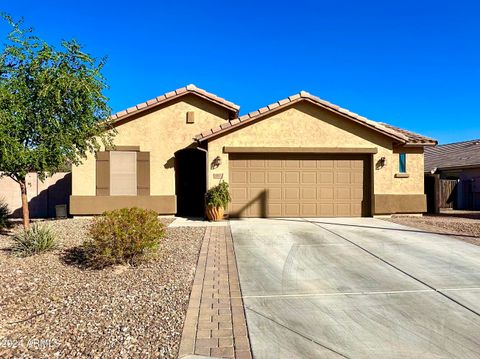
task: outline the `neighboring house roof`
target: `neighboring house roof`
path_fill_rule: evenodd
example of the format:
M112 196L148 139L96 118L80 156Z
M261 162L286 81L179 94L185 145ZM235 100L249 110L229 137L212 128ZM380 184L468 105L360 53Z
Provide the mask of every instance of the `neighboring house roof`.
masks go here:
M425 172L429 172L433 170L440 169L456 168L478 166L480 167L480 139L447 144L425 149L424 156L425 154Z
M370 120L364 117L319 98L304 91L301 92L255 111L232 120L218 127L211 129L196 136L195 139L200 142L249 124L253 124L262 118L268 115L281 110L288 106L301 101L307 101L351 120L394 139L403 144L421 145L424 146L437 144L435 140L404 130L382 123Z
M240 108L240 106L199 88L192 84L186 86L162 95L124 110L112 115L112 120L115 122L122 120L139 113L153 108L160 105L188 94L194 94L227 109L233 113L236 117Z

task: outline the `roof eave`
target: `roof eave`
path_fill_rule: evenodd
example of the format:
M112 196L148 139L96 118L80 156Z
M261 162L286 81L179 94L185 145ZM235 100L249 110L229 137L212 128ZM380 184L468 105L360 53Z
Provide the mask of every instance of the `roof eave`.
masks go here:
M225 100L221 99L216 96L198 88L196 86L188 85L189 86L170 92L127 109L110 116L114 126L119 122L142 113L153 109L169 102L187 95L193 94L228 110L234 117L238 116L240 106L236 105Z
M437 145L439 143L436 141L432 142L408 142L403 145L405 147L433 147Z

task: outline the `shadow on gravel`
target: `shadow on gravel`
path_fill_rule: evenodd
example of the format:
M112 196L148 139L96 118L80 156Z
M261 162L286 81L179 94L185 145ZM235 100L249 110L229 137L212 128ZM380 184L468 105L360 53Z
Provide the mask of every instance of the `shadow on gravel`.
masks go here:
M465 213L459 212L461 211L457 212L451 211L453 212L443 212L436 214L426 214L423 216L427 217L431 217L436 218L440 217L461 218L469 219L480 220L480 211L474 212L473 211L469 212L463 212Z
M7 236L12 234L13 232L14 224L10 221L8 221L2 225L0 225L0 235L4 235Z
M5 252L5 253L10 255L13 254L13 248L9 247L5 247L7 248L0 248L0 252Z
M76 246L78 247L74 247L66 249L61 253L60 258L63 263L67 265L74 266L83 269L93 268L92 267L88 260L87 255L85 248L80 246Z
M4 235L6 236L12 233L6 228L0 228L0 235Z

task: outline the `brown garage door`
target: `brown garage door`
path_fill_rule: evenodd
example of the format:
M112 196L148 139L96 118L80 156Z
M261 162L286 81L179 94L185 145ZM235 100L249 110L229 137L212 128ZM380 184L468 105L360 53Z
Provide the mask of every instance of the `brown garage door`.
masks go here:
M332 217L343 216L354 217L370 214L369 177L369 161L366 155L337 155L251 154L230 154L229 167L232 202L230 206L230 215L234 217Z

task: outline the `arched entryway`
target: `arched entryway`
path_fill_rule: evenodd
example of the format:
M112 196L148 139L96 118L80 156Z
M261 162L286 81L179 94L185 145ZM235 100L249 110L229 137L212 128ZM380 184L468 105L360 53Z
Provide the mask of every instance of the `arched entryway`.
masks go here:
M205 150L197 148L186 148L175 152L175 174L176 186L177 208L177 215L181 216L204 217L204 198L206 190L206 168L207 154Z

